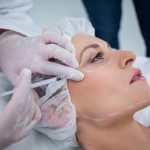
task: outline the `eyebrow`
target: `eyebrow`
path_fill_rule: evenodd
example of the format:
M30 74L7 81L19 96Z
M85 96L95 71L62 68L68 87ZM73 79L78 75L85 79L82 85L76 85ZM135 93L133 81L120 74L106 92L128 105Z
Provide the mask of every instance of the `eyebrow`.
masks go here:
M87 46L83 48L81 54L80 52L80 57L79 62L81 62L81 57L82 59L83 54L86 50L90 48L94 48L95 49L100 48L100 45L99 45L95 43L93 44L87 45Z

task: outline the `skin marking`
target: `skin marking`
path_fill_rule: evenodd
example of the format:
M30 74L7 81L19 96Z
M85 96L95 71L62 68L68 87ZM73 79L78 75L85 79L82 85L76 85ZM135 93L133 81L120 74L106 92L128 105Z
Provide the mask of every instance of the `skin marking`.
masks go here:
M121 113L119 112L114 112L108 115L109 117L113 117L119 115Z
M92 120L98 122L105 121L107 119L102 118L100 119L96 118L92 118Z
M125 109L128 110L126 109L131 109L135 107L135 105L130 105L124 108Z
M143 101L136 103L138 104L142 104L147 102L149 100L143 100Z
M109 114L108 113L107 117L101 118L92 118L86 115L82 115L83 118L97 122L100 122L105 121L111 118L106 118L108 117L115 117L121 114L121 112L114 112ZM132 109L138 104L142 104L147 102L150 100L144 100L142 101L141 101L137 103L134 105L129 105L123 109L126 109L124 110Z

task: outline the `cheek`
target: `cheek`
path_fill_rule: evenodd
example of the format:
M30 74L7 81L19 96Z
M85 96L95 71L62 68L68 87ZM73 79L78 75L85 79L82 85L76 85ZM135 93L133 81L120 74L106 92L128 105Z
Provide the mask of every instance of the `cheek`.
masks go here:
M107 111L107 107L110 108L108 105L110 105L110 97L113 96L114 90L114 85L117 85L113 83L114 81L112 76L106 71L96 71L94 72L93 72L85 74L85 78L83 81L79 82L77 82L69 81L68 84L70 95L72 99L72 100L76 107L77 113L82 114L92 115L94 116L99 115L99 112L103 112ZM100 110L102 111L97 111ZM109 108L108 110L110 110Z

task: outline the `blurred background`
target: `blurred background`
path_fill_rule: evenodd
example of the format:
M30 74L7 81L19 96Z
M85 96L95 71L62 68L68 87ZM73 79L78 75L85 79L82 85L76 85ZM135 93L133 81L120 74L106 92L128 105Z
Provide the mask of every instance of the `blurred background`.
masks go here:
M35 6L31 9L30 13L31 15L39 26L42 27L55 24L56 22L64 17L68 16L75 17L84 17L88 18L84 7L81 0L32 0ZM131 0L123 0L122 10L123 10L122 16L121 27L119 35L119 37L121 49L128 50L130 50L134 52L138 55L140 55L144 56L145 54L145 46L139 27L135 11L133 4Z

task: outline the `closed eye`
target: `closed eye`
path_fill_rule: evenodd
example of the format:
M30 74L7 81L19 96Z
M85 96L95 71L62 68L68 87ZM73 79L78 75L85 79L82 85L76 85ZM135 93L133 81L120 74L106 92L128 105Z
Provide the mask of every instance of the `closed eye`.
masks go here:
M104 56L104 52L101 51L97 52L97 54L92 58L91 58L90 62L93 63L94 63L102 59L104 59L103 56Z

